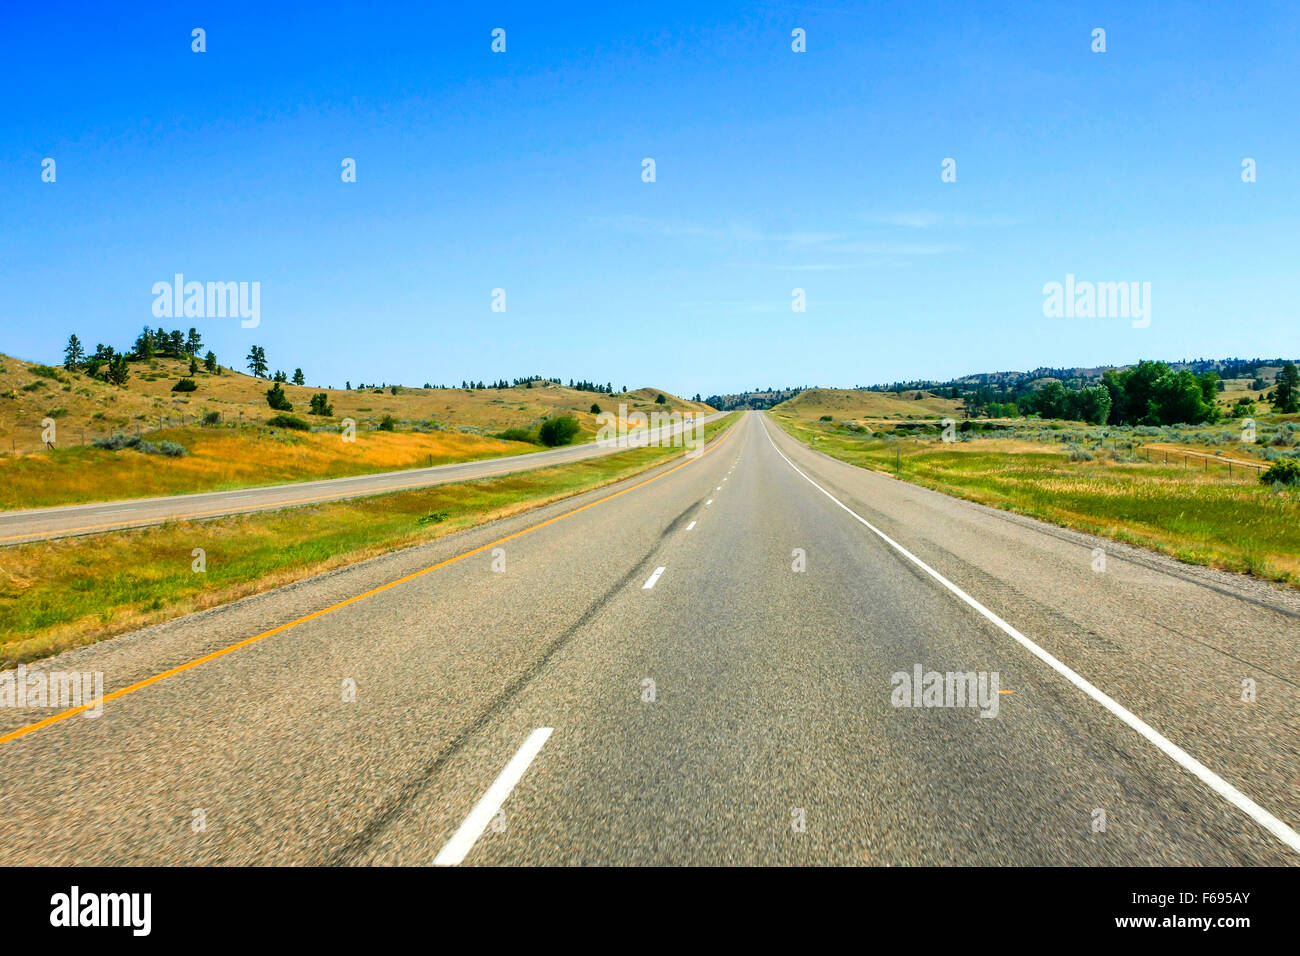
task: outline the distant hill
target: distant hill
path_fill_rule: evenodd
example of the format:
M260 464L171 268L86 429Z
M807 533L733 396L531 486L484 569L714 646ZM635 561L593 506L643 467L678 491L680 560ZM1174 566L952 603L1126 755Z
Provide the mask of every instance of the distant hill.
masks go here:
M780 405L781 410L809 420L828 415L838 421L916 417L960 417L961 402L921 390L908 390L898 394L855 389L813 388L804 390Z

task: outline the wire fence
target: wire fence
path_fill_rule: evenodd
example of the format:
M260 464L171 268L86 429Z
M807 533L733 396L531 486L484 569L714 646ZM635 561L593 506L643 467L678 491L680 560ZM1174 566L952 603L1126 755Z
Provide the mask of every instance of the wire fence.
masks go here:
M184 412L152 416L125 424L103 426L66 424L56 419L46 419L33 423L17 423L12 432L0 438L0 455L32 454L57 448L92 446L96 441L107 441L119 436L141 438L171 429L204 425L242 424L244 420L243 409L233 412Z

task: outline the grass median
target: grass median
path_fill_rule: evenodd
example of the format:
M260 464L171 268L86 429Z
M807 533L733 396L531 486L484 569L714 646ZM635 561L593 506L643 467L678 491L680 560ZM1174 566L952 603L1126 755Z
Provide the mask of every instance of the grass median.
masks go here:
M147 528L25 544L0 550L0 667L10 666L217 605L385 553L424 542L629 478L685 453L681 447L633 449L591 459L494 478L455 483L352 500L198 521L177 521ZM738 412L703 427L709 438L736 421ZM193 571L194 549L204 549L205 572Z
M1072 460L1068 450L1044 443L989 438L943 444L937 437L884 438L850 433L835 424L810 423L777 414L771 418L800 442L850 464L875 469L942 492L1079 530L1150 548L1186 562L1250 574L1295 586L1300 585L1300 490L1278 490L1261 484L1254 469L1203 468L1166 464L1155 455L1152 461Z

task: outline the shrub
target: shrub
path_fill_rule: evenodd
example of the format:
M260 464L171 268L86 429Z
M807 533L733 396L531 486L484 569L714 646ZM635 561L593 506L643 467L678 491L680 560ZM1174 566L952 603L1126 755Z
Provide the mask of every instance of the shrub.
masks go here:
M416 519L420 525L425 525L433 523L439 523L447 519L451 513L447 510L441 510L428 513Z
M29 371L33 374L44 378L48 378L62 381L57 370L52 367L44 365L33 365L29 367Z
M291 415L285 414L281 414L274 417L267 422L267 426L303 431L309 431L309 425L303 420Z
M220 411L207 411L202 418L202 426L214 426L219 424L221 419Z
M186 453L184 447L175 442L163 440L158 445L135 436L129 436L118 434L105 438L97 438L92 440L92 446L99 448L114 451L119 451L127 448L135 450L145 454L160 455L171 457L183 457Z
M579 430L579 423L573 415L565 415L548 419L540 426L538 434L543 444L553 447L571 443Z
M269 406L274 410L286 412L291 411L293 406L288 400L286 395L280 382L275 382L271 388L267 390L266 395Z
M397 421L391 414L385 414L378 425L378 430L388 431L390 432L395 431Z
M47 387L45 382L39 380L35 380L21 387L23 391L35 391Z
M173 386L171 392L193 392L197 390L197 383L192 378L180 378Z
M593 403L590 408L590 413L595 415L599 415L602 411L600 405L597 403Z
M833 417L830 415L823 415L819 417L819 421L825 422L829 422L833 420Z
M324 391L313 395L310 400L310 414L328 417L333 415L333 407L328 401L328 395Z
M525 428L519 427L511 427L493 436L499 439L509 441L513 441L526 442L535 444L539 442L539 438L537 434Z
M1076 445L1072 445L1069 449L1069 461L1090 461L1094 460L1094 456L1086 450Z
M656 396L655 403L658 404L667 404L666 396L661 393Z
M1267 485L1281 484L1287 486L1300 486L1300 462L1295 459L1287 458L1278 460L1260 475L1260 482Z

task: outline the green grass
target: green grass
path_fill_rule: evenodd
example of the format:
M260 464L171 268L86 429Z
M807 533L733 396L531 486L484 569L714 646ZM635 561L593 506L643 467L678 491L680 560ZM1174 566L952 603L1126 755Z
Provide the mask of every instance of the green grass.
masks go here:
M839 427L802 422L784 415L772 418L796 439L829 455L858 466L872 468L933 489L1061 525L1158 550L1187 562L1243 572L1292 585L1300 584L1300 490L1277 490L1260 484L1253 469L1213 467L1208 471L1141 460L1125 461L1100 456L1096 461L1071 462L1065 445L993 439L944 444L937 437L887 438L854 435Z
M179 521L142 529L27 544L0 550L0 666L9 666L219 604L396 549L429 541L453 532L625 479L683 453L682 448L639 448L583 461L499 477L286 510L201 521ZM193 548L205 550L206 571L198 574L191 569ZM704 427L707 437L734 423L735 413Z

